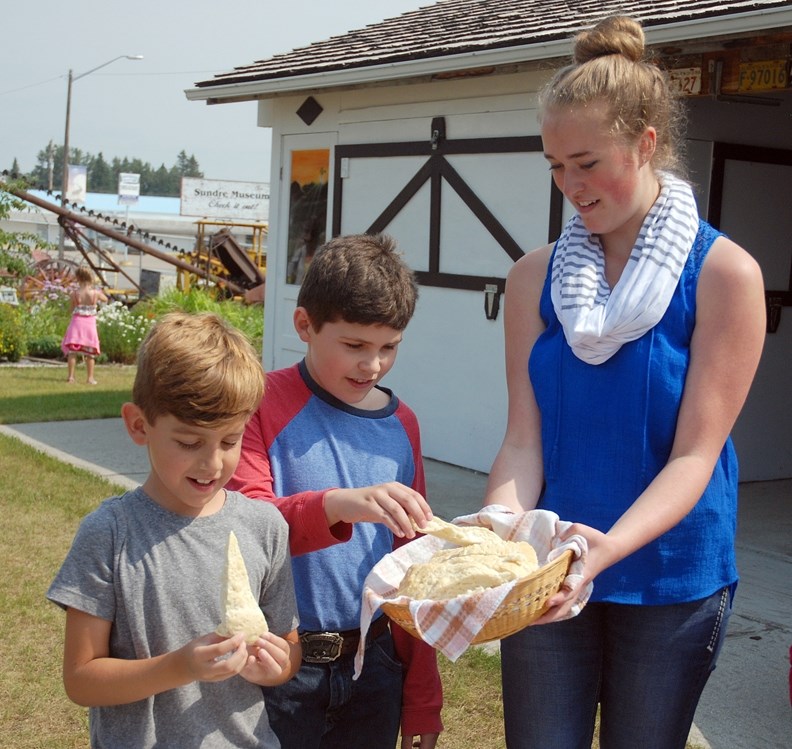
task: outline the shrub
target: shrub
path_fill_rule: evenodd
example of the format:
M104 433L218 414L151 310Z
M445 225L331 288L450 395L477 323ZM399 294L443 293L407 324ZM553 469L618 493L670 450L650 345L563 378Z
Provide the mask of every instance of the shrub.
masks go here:
M217 300L211 292L200 288L193 288L186 292L172 288L155 297L149 297L138 302L134 308L136 312L150 318L158 318L169 312L179 310L190 313L207 312L215 313L243 332L260 355L262 349L264 318L261 305L247 305L235 300Z
M148 317L128 308L120 302L114 301L99 308L97 319L97 327L103 358L116 363L130 364L135 362L138 347L147 334L152 322Z
M0 358L5 358L13 362L19 361L22 356L26 354L26 340L22 316L17 307L9 304L0 303Z
M134 363L138 348L154 320L171 311L182 310L191 313L207 311L214 312L245 333L257 351L261 355L264 320L261 306L249 306L234 300L217 301L209 291L194 288L188 292L171 289L156 297L148 297L138 302L130 309L121 302L115 301L98 307L97 326L102 354L98 361L128 364ZM51 283L36 300L19 305L22 312L19 316L24 327L23 340L27 342L26 353L44 358L56 358L60 356L60 342L69 323L71 313L68 289Z
M31 341L52 337L62 338L68 326L71 314L68 290L57 286L51 286L35 301L23 303L21 306L24 311L23 317L25 332L30 347Z
M37 337L27 339L27 355L35 357L49 359L57 359L62 356L61 343L62 337L54 334L44 334Z

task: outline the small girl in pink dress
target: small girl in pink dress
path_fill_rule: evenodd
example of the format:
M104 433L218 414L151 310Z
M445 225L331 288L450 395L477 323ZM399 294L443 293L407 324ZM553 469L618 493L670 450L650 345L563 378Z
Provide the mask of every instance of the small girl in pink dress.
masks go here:
M84 267L79 267L75 274L79 286L71 294L72 317L61 344L61 349L67 357L68 369L67 383L75 382L75 372L77 356L81 354L85 358L87 373L87 383L93 385L97 384L94 375L95 359L100 353L100 344L98 336L96 319L98 302L107 302L108 298L103 291L94 287L94 280L91 271Z

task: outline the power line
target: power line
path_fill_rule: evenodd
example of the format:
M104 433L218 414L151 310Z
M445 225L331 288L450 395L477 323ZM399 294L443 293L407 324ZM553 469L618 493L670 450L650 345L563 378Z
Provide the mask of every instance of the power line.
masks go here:
M30 84L14 89L0 92L0 96L24 90L38 86L46 84L59 79L64 78L64 75L59 76L35 83Z

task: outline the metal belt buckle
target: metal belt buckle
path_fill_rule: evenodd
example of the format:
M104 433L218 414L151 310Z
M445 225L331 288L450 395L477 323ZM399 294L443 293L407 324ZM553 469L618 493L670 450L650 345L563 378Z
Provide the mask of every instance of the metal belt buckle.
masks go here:
M336 660L340 657L344 640L342 636L338 633L332 632L326 632L322 633L312 633L300 635L300 639L302 644L302 657L305 662L312 663L323 664L332 662Z

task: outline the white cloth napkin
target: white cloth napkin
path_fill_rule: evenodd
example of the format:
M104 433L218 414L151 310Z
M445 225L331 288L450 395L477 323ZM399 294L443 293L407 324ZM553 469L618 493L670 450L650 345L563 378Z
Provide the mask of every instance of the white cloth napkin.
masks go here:
M422 639L439 650L453 662L460 657L512 589L514 581L476 593L457 597L446 601L414 600L398 595L398 587L408 567L414 563L427 561L438 550L453 545L428 534L386 555L375 566L364 582L360 625L361 637L355 660L355 679L359 676L363 665L366 637L373 615L383 602L408 603L413 622ZM516 514L499 505L489 505L477 513L456 518L452 522L459 525L477 525L490 528L502 538L513 541L527 541L533 545L540 561L552 561L569 548L573 551L573 560L564 583L573 589L579 587L582 581L582 570L587 554L586 538L576 535L562 542L559 537L572 523L560 520L557 514L544 510L534 510ZM581 604L573 607L569 617L576 616L590 596L593 586L589 583L579 597Z

